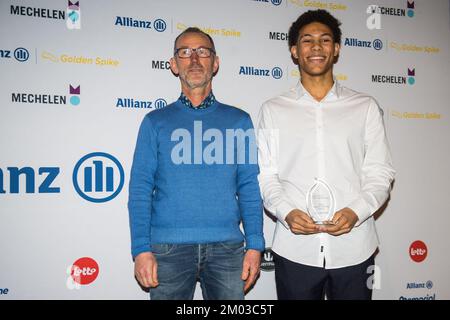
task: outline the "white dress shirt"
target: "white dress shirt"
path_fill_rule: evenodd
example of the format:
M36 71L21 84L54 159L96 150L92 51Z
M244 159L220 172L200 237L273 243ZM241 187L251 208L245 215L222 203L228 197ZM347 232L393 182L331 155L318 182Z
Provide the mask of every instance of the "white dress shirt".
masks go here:
M265 208L277 217L277 221L272 248L278 255L297 263L330 269L356 265L368 259L379 245L373 215L387 200L395 173L392 164L390 151L386 136L381 110L371 96L357 92L342 86L335 80L333 87L323 99L319 102L312 97L300 83L288 92L267 101L262 106L258 121L258 151L260 170L259 180ZM360 218L351 232L338 236L321 233L309 235L297 235L291 232L285 219L290 211L297 208L307 213L306 194L313 184L315 178L320 178L330 186L335 198L337 211L345 207L351 208Z

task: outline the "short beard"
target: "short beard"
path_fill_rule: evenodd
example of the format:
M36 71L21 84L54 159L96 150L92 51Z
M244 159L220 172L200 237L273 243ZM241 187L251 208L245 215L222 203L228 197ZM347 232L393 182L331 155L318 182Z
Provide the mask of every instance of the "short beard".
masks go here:
M191 89L201 88L202 87L206 87L209 82L211 81L212 77L212 75L207 75L205 79L203 81L199 82L193 82L188 80L186 76L182 75L184 76L180 76L181 79L184 84Z

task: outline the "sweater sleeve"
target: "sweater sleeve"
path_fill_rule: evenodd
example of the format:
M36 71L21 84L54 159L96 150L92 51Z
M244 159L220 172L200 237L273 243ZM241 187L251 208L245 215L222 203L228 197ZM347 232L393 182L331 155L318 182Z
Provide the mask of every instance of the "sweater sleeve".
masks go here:
M259 186L257 178L259 173L259 169L257 161L257 156L256 139L252 122L249 115L247 115L241 128L245 131L246 141L244 145L237 148L238 163L237 168L237 192L238 200L244 231L246 243L246 249L254 249L263 252L265 248L265 243L263 233L263 212L262 203Z
M154 189L154 179L157 166L157 143L155 129L148 115L142 121L139 131L130 176L128 205L131 240L131 251L133 259L142 252L151 252L150 228L151 224L151 213L152 197Z

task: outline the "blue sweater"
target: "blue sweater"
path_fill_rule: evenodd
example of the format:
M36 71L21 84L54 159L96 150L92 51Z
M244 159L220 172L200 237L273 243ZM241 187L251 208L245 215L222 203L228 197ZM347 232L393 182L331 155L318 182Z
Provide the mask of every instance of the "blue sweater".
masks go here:
M244 144L239 144L235 138L234 149L226 148L230 140L225 138L231 129L254 129L251 120L247 113L239 109L216 102L208 108L199 110L189 109L178 100L164 108L148 113L143 120L138 135L131 172L128 204L130 223L132 254L133 258L143 252L151 252L151 243L193 244L245 240L247 249L264 250L262 204L257 177L259 170L256 161L251 161L251 153L255 147L246 139ZM240 224L242 220L245 236L241 233Z

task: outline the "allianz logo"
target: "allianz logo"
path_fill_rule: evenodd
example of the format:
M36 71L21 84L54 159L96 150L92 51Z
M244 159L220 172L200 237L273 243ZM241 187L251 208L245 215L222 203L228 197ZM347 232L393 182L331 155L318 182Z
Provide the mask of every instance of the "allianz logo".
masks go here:
M10 58L14 57L17 61L22 62L23 62L28 60L30 55L28 50L22 47L21 47L14 49L14 53L10 50L8 50L0 49L0 58Z
M73 186L78 194L87 201L96 202L104 202L114 199L120 192L124 183L124 172L123 167L119 161L113 156L107 153L101 152L93 152L82 157L75 166L72 175ZM57 186L57 179L60 174L60 167L41 167L35 168L27 166L25 167L14 167L0 168L0 196L3 194L37 194L50 193L52 194L61 193L61 187Z
M407 283L406 288L407 289L432 289L433 287L433 282L430 280L429 280L425 282L411 282Z
M283 72L281 68L279 67L275 67L271 69L252 67L254 66L240 66L239 73L239 75L252 76L270 77L271 76L275 79L279 79L283 77Z
M345 46L356 47L372 48L376 50L381 50L383 47L383 42L379 39L375 39L372 41L365 40L361 40L356 38L345 38L344 44Z
M114 24L117 26L127 27L140 28L151 29L152 27L152 22L147 20L140 20L130 17L125 17L117 16ZM157 19L153 21L153 29L159 32L161 32L165 31L167 26L166 22L162 19Z
M133 98L121 97L122 98L117 98L116 107L121 108L140 108L153 109L151 108L157 109L161 109L167 106L167 102L166 100L161 98L157 99L154 101L145 100L141 100Z
M271 2L274 6L279 6L282 2L282 0L269 0L271 1L267 0L254 0L252 1L259 2L263 2L267 3Z

